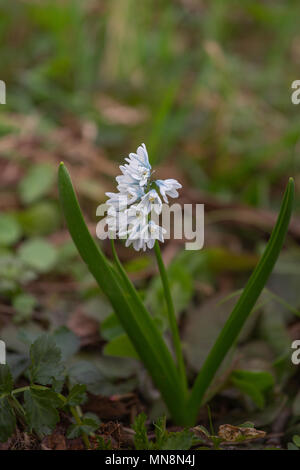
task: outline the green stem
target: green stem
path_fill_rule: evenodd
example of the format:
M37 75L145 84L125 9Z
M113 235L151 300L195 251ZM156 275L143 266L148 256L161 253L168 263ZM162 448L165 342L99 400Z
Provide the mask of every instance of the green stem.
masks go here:
M157 261L163 286L166 303L167 307L169 322L172 334L175 351L177 360L177 364L182 383L185 391L187 391L187 382L186 373L182 351L180 337L176 319L175 312L170 289L168 278L165 266L162 257L159 242L156 240L154 247Z
M12 400L15 405L15 406L23 417L25 416L25 412L24 409L17 399L12 394L11 396Z
M25 413L24 409L17 399L12 395L11 394L8 398L9 401L11 405L15 410L18 415L22 425L25 429L26 424L25 421Z
M13 395L24 392L30 389L30 386L25 386L20 388L14 389L11 393L11 395Z
M49 390L49 387L35 384L32 384L30 385L15 389L11 392L12 397L13 396L16 394L18 394L26 391L31 389L42 390ZM65 403L67 400L62 394L58 393L57 394L61 400Z
M75 407L71 406L70 405L70 410L72 414L75 419L76 423L79 425L83 424L82 423L81 419ZM87 449L90 449L90 443L88 437L86 433L82 431L82 438Z

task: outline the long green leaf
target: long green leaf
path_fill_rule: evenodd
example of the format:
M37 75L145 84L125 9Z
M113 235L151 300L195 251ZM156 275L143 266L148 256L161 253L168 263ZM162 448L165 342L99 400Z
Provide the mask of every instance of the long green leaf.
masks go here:
M293 179L290 179L283 198L279 215L264 253L248 281L246 286L236 305L217 339L196 379L187 407L187 413L191 418L191 422L195 421L205 393L212 381L219 367L230 348L234 343L267 281L270 275L281 250L287 232L292 211L294 196L294 184Z
M160 391L175 421L179 423L184 423L185 416L184 399L178 374L174 362L168 349L152 318L146 309L137 310L136 305L132 301L132 293L124 289L122 283L111 267L108 261L90 234L83 218L72 184L69 173L62 163L59 168L59 177L58 182L60 199L67 225L73 240L83 260L103 291L110 301L119 320L147 369L152 377L155 384Z

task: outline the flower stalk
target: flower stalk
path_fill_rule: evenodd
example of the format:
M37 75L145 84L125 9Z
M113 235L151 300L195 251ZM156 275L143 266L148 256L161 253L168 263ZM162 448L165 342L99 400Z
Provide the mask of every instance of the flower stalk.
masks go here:
M154 246L154 249L158 266L163 286L163 289L166 302L169 322L169 325L171 330L174 348L176 353L177 365L181 380L186 393L187 395L187 381L186 372L182 350L178 327L176 319L175 311L170 288L167 272L163 261L159 244L157 239Z

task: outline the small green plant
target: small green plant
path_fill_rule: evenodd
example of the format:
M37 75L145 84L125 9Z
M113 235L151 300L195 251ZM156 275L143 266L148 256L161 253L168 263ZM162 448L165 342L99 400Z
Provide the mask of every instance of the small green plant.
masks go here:
M97 430L100 423L96 416L83 415L79 406L86 401L86 385L78 384L68 387L69 391L66 395L62 394L63 385L68 381L67 373L61 352L52 336L47 334L42 334L33 343L30 348L30 359L27 369L23 372L29 381L29 385L14 389L14 381L8 365L0 365L0 442L6 442L15 430L17 422L25 429L41 437L52 432L59 421L59 409L71 414L73 422L67 432L67 437L71 439L82 436L86 447L90 448L88 435Z
M200 425L190 429L185 429L178 432L170 432L166 430L166 417L159 418L153 423L154 427L154 437L150 440L147 433L146 422L147 418L144 413L139 414L136 418L132 427L135 431L134 444L136 450L188 450L193 447L200 450L222 450L227 443L232 445L247 443L256 439L264 438L266 433L262 431L255 429L253 423L247 422L237 426L226 424L220 426L216 435L212 422L211 412L208 406L208 414L210 427L210 431L204 426Z
M189 450L197 441L192 431L187 429L177 432L168 432L166 429L166 417L158 418L154 424L155 432L155 438L152 442L148 439L146 425L145 425L147 417L143 412L136 417L133 426L135 433L134 440L135 450Z
M95 242L86 225L66 167L61 163L59 170L59 194L62 207L71 236L83 260L110 302L136 354L143 363L161 394L175 423L185 426L191 426L195 424L200 406L203 404L205 394L224 358L235 342L242 328L250 314L271 273L283 245L288 228L292 210L294 195L294 181L290 179L283 198L279 215L264 253L247 283L236 305L208 355L191 389L188 386L177 324L166 271L161 256L159 244L156 239L154 247L163 286L168 312L169 323L173 338L174 347L176 354L175 362L165 342L162 334L126 273L119 260L112 240L113 257L115 262L113 266Z
M293 442L288 443L288 450L300 450L300 436L298 435L294 435L293 438Z
M107 440L107 441L101 436L96 436L97 446L97 450L112 450L112 443L110 439Z

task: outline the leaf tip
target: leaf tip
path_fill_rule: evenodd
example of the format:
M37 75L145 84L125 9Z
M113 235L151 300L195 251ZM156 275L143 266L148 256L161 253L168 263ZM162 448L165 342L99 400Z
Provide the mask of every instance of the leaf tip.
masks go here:
M293 177L289 177L288 183L288 187L290 191L292 199L294 198L295 186L294 178Z

